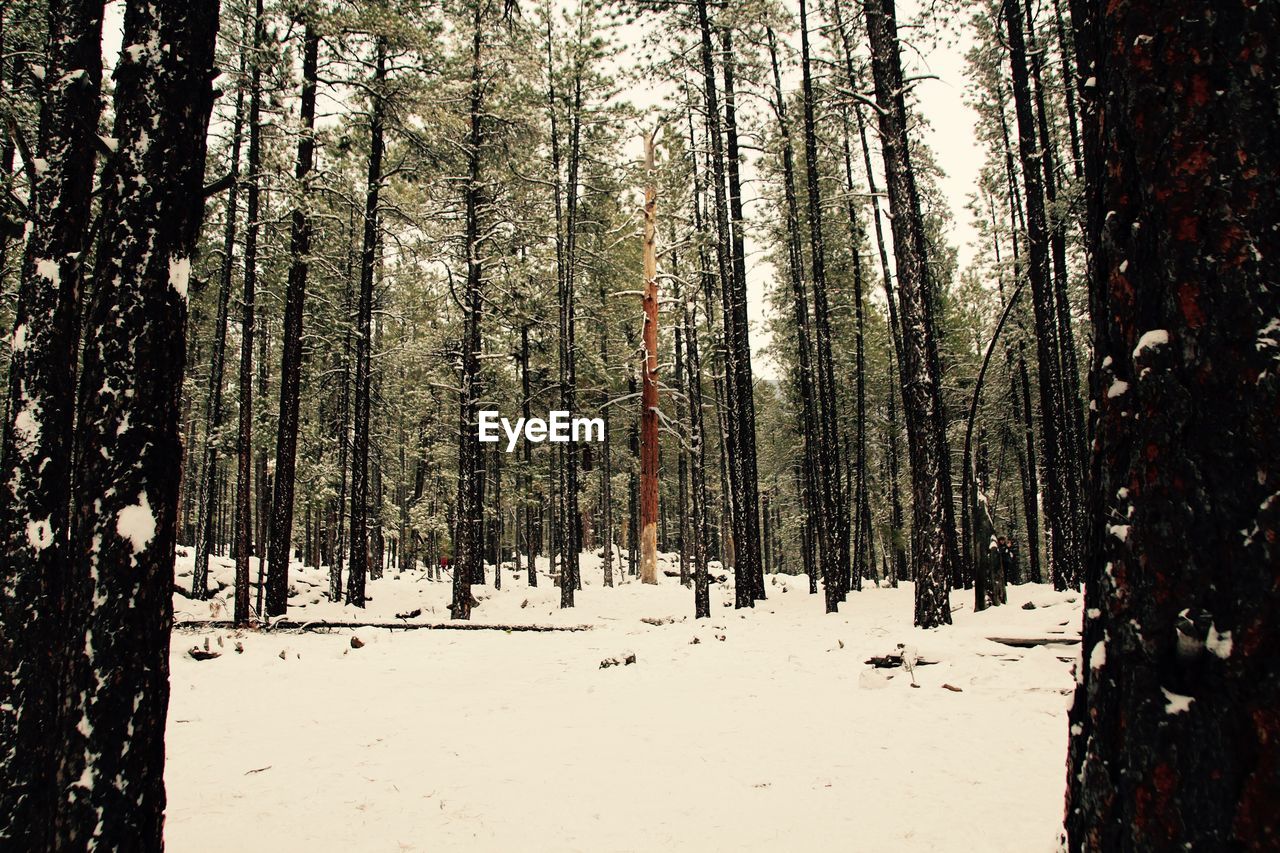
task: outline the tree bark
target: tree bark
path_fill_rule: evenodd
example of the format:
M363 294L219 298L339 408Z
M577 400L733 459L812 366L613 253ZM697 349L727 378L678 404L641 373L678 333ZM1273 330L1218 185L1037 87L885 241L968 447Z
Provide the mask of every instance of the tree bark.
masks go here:
M241 347L238 380L239 412L237 443L237 472L236 505L237 530L235 552L234 617L237 626L247 625L250 617L250 577L249 562L254 534L252 505L253 455L252 438L253 416L253 356L257 269L257 249L260 227L261 184L260 180L261 158L262 45L265 37L263 18L263 0L255 0L252 16L252 36L249 69L249 134L246 169L247 191L241 329ZM261 567L262 555L259 548L257 554Z
M215 541L212 519L215 514L217 493L220 483L215 475L218 465L220 434L223 417L223 379L225 370L226 334L233 277L240 182L240 158L244 121L244 89L237 88L233 120L229 172L231 182L227 192L222 258L206 410L203 456L204 475L201 481L191 594L194 599L207 599L209 557ZM240 74L243 79L247 69L248 45L241 51ZM244 31L246 42L252 33L252 19L247 16Z
M183 3L130 3L125 12L123 42L139 49L124 52L115 74L115 135L118 153L103 180L101 243L97 255L85 351L74 480L74 513L65 632L77 641L65 671L64 705L58 726L62 749L58 780L64 799L56 819L54 849L162 850L165 797L163 775L177 511L177 472L182 458L179 422L187 311L186 293L203 212L206 136L213 99L214 43L218 27L218 4L212 0Z
M56 756L48 729L58 710L56 673L62 656L74 650L74 637L65 636L57 619L74 574L68 564L69 505L71 496L71 457L81 280L90 222L101 82L101 38L103 7L101 0L51 0L48 5L48 46L36 152L47 164L30 189L31 228L21 267L9 378L8 408L0 457L4 495L0 502L0 736L4 784L0 790L0 840L16 849L45 850L62 795L53 783Z
M1275 663L1280 637L1275 567L1280 563L1280 459L1279 293L1280 137L1275 120L1280 22L1273 4L1133 1L1096 9L1096 31L1077 22L1077 47L1096 57L1097 122L1087 124L1086 151L1096 144L1101 160L1088 189L1091 249L1098 274L1090 282L1095 335L1092 399L1097 415L1086 545L1083 657L1072 711L1066 825L1069 850L1273 850L1280 835L1280 680Z
M346 602L364 608L366 583L370 573L368 516L369 510L369 478L371 366L372 330L371 323L379 245L378 230L378 210L384 148L384 111L383 88L386 78L386 38L376 37L373 79L370 92L370 140L362 249L360 267L361 272L356 319L355 390L351 498L351 556L348 572Z

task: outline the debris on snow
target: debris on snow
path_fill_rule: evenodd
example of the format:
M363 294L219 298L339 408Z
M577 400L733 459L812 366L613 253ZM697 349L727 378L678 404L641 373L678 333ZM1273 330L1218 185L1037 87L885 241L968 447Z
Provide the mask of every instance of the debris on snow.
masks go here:
M635 652L625 652L621 655L603 659L600 664L600 669L603 669L615 666L623 666L635 664L637 659Z

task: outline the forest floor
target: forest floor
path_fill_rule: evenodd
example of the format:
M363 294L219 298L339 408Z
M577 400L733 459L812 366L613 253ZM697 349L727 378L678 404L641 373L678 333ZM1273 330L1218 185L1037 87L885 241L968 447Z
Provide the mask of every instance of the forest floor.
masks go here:
M1078 638L1080 596L1036 584L1009 588L1009 605L974 614L971 592L953 594L954 626L929 632L912 628L912 585L853 592L839 615L826 616L804 577L770 576L767 600L744 612L732 609L732 583L712 585L713 618L694 622L691 592L666 576L656 588L631 581L603 589L598 559L584 558L584 586L572 611L559 610L559 591L544 573L536 590L507 572L502 591L477 586L477 624L592 625L589 631L549 632L353 629L308 633L184 630L174 633L167 754L169 851L698 851L1054 851L1061 827L1071 669L1079 647L1060 643L1020 649L987 638ZM422 609L410 622L446 623L450 584L407 573L371 582L367 612L324 601L325 574L294 567L290 620L396 621L395 614ZM221 588L212 606L174 594L177 620L226 618L230 563L213 558L212 585ZM900 642L936 663L905 670L870 668L867 657L891 653ZM189 585L191 557L179 549L179 585ZM220 657L196 661L187 652L206 643ZM601 668L602 660L631 654L636 663Z

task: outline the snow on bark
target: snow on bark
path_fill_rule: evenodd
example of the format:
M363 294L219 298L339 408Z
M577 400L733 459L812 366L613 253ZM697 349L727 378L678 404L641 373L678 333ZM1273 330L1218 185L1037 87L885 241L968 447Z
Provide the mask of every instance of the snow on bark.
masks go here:
M130 54L127 72L116 72L114 134L120 147L102 191L101 246L93 273L93 298L86 316L86 341L78 431L65 624L73 642L66 662L57 783L64 795L54 822L55 849L162 849L165 797L163 775L178 489L182 452L179 434L181 387L185 363L186 301L175 287L171 259L192 257L202 217L206 135L213 98L213 60L219 8L216 0L180 3L130 2L124 15L125 44L146 46Z

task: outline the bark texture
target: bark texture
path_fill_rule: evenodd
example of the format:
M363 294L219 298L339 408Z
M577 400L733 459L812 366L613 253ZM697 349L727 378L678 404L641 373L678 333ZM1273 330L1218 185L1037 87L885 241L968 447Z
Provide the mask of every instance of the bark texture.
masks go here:
M1085 145L1102 156L1089 201L1098 276L1090 285L1096 337L1092 396L1097 412L1088 544L1082 669L1071 718L1067 827L1070 850L1275 850L1280 844L1280 601L1276 579L1280 556L1280 360L1280 244L1274 227L1280 214L1280 133L1275 122L1280 21L1274 4L1246 2L1128 2L1096 10L1096 20L1077 20L1077 45L1096 58L1096 122L1087 123Z

